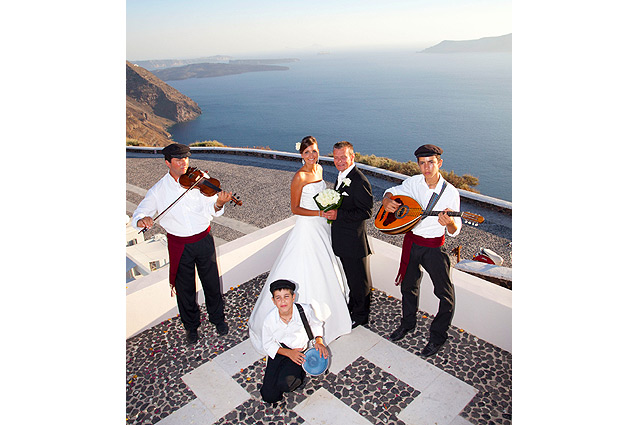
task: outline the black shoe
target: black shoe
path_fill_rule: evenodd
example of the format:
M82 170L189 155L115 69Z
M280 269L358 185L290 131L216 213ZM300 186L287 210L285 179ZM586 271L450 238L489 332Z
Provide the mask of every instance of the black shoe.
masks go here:
M222 322L220 323L215 325L219 336L222 336L228 334L229 330L229 327L227 323L226 322Z
M197 329L193 329L195 330L191 330L187 331L187 341L189 344L193 344L197 342L199 338L198 331Z
M303 391L304 388L307 383L307 379L305 376L304 378L300 380L291 387L289 391L291 392L296 391Z
M395 330L388 338L392 341L397 341L403 338L407 333L411 332L414 328L408 329L405 328L401 326Z
M432 356L433 355L437 353L441 348L444 345L445 341L441 342L443 343L435 344L431 342L428 342L424 349L422 350L421 354L426 357Z

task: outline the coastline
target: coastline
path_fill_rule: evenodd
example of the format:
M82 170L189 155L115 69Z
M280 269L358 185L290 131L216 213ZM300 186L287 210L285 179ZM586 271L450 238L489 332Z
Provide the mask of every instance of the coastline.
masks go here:
M512 168L511 159L511 54L457 55L427 55L395 50L382 56L369 52L352 52L322 56L302 57L285 73L262 72L215 78L174 81L173 87L197 102L202 109L202 115L194 121L174 125L168 130L176 141L187 144L214 139L230 147L263 146L273 150L290 151L295 142L309 132L317 139L322 147L344 139L353 143L358 153L390 158L400 162L412 160L415 147L428 141L444 148L445 154L443 169L460 175L469 174L479 179L478 190L483 194L511 201Z

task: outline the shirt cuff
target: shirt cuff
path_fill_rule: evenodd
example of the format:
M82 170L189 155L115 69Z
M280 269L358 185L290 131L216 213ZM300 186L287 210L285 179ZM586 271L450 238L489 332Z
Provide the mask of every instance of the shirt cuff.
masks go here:
M217 203L218 199L218 195L217 194L212 198L214 199L212 211L212 216L214 217L218 217L222 215L223 215L225 208L225 203L219 211L216 210Z
M456 237L460 232L461 231L462 223L460 219L458 220L455 219L455 221L457 228L456 233L455 231L452 235L447 229L447 227L445 228L445 232L448 236L452 237Z
M267 355L271 358L274 359L277 353L279 348L282 348L277 344L273 344L268 347L264 347L265 350Z
M218 217L224 214L225 205L218 211L214 208L216 207L214 207L212 215L214 216L212 217Z

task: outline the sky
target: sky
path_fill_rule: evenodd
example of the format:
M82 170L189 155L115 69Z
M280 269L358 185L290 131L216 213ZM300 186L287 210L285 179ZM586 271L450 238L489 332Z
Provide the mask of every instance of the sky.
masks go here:
M126 0L126 60L179 59L217 55L242 56L258 54L272 54L363 49L386 49L397 48L424 49L445 40L464 40L512 33L512 0L326 0L319 2L292 0L265 1L259 0Z

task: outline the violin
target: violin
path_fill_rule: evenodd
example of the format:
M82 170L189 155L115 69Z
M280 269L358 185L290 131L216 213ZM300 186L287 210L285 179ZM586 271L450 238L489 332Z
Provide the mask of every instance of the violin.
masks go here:
M219 187L221 183L216 179L209 176L206 171L202 171L194 167L188 167L185 173L178 180L181 186L187 189L197 188L205 196L210 197L223 190ZM231 201L236 205L242 206L242 201L231 195Z
M181 186L187 189L187 190L163 211L153 219L153 223L157 221L193 188L199 189L202 194L208 197L212 196L221 191L219 180L212 178L205 172L192 167L188 167L186 173L181 176L178 180ZM231 201L236 205L242 205L242 202L233 196L231 196ZM147 232L148 228L146 227L141 229L139 233Z

